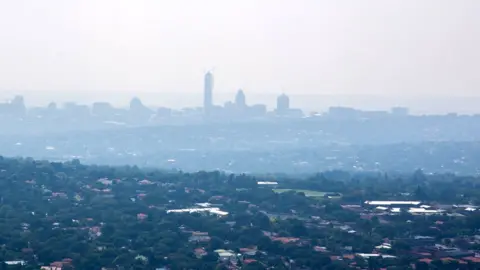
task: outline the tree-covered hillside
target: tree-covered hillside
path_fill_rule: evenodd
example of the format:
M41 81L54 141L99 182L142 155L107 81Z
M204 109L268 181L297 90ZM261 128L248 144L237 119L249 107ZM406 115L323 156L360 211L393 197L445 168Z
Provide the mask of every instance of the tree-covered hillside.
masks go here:
M478 204L480 179L473 177L458 177L454 175L425 175L420 170L410 175L392 175L376 173L352 174L345 172L333 171L299 179L268 176L229 175L217 172L188 173L142 169L131 167L86 166L77 161L62 163L25 159L0 158L0 260L4 262L0 269L36 269L47 265L60 266L64 269L152 269L166 267L174 269L267 269L345 269L360 266L377 268L391 266L409 267L417 263L413 245L408 239L419 234L442 243L449 239L451 247L462 238L461 250L480 250L480 245L464 238L474 236L480 227L480 214L451 208L440 215L417 215L403 210L399 213L381 213L363 203L368 200L418 200L440 210L441 205ZM386 251L378 251L383 256L365 259L361 254L374 252L386 239L394 246ZM167 210L197 208L196 213L172 213ZM258 181L271 181L268 185L258 184Z

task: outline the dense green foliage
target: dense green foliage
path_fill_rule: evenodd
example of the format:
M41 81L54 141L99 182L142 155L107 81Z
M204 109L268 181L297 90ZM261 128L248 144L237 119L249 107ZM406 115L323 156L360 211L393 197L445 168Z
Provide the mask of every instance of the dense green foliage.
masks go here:
M89 269L111 268L136 269L150 269L167 266L173 269L223 269L227 264L218 260L217 249L229 249L241 254L241 248L254 248L259 251L249 257L257 261L245 264L246 255L237 258L239 269L263 269L267 268L346 269L352 266L343 261L334 260L331 256L358 252L369 253L386 238L400 239L415 235L427 235L439 240L465 235L473 235L480 226L480 214L473 213L460 218L448 216L414 216L403 212L398 215L388 215L369 219L340 205L345 204L362 204L364 200L397 199L416 199L431 203L480 203L480 179L475 177L458 177L454 175L425 175L420 170L411 175L363 174L352 175L341 171L326 172L304 179L276 179L281 189L310 190L343 194L335 199L309 197L301 192L292 191L276 193L271 189L257 185L257 180L273 180L266 176L229 175L218 172L205 172L191 173L144 170L134 167L86 166L77 161L62 163L24 159L0 158L0 259L4 261L25 260L28 264L18 269L36 269L40 266L67 259L64 268ZM388 252L400 258L392 262L380 259L364 261L355 259L356 264L376 265L371 269L391 265L409 267L414 261L408 252L409 246L401 241L394 241L394 247ZM167 209L188 208L203 201L216 204L230 215L221 217L196 213L166 214ZM193 231L208 233L210 238L208 242L188 241ZM206 255L198 259L194 254L195 248L205 248ZM275 237L290 237L297 240L288 243L276 242ZM442 230L432 229L432 223L442 221ZM320 252L313 247L326 248L328 253ZM480 249L469 243L469 249ZM341 229L347 225L349 230Z

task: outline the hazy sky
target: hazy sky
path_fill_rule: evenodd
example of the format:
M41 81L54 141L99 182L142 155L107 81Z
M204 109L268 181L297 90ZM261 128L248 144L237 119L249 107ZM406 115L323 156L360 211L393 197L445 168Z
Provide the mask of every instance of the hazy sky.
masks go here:
M214 68L216 92L230 92L242 87L249 93L272 92L327 94L441 95L480 96L480 0L282 0L129 0L0 0L0 86L1 90L118 91L196 92L202 90L202 75L208 69Z

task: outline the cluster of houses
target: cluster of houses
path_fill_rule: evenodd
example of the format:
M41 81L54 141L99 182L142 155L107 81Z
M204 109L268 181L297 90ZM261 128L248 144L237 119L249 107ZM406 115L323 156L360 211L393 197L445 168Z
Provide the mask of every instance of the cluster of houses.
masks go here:
M456 217L463 217L470 213L477 211L478 207L473 205L442 205L438 204L432 205L423 203L419 201L366 201L361 204L355 205L342 205L343 208L359 213L362 218L377 216L381 220L386 215L398 215L405 213L416 215L438 215ZM420 262L431 263L435 260L454 261L463 264L472 263L480 266L480 256L477 252L437 242L434 237L417 235L401 240L412 247L411 254ZM384 243L376 246L372 253L354 253L351 247L344 247L344 253L330 252L326 247L314 246L314 251L327 255L333 260L341 260L354 267L356 259L360 258L367 259L373 257L395 260L395 256L388 254L395 240L385 239ZM236 266L239 261L245 264L259 261L259 256L267 254L256 247L245 247L236 251L220 249L214 251L221 262ZM296 218L304 221L306 226L332 226L336 229L352 234L357 234L357 228L351 224L343 224L337 221L328 221L318 217L298 217L293 208L290 213L270 213L260 210L272 219ZM197 203L188 208L174 209L164 209L168 214L183 213L199 213L218 216L219 218L228 216L229 212L222 210L222 204L211 202L229 199L222 196L213 196L209 202ZM189 234L188 242L197 244L193 252L198 259L209 254L204 247L212 239L208 232L191 231L181 226L183 232ZM288 245L307 245L310 239L304 239L292 237L284 237L272 232L263 233L273 241ZM111 180L102 178L97 180L98 186L85 185L84 188L102 194L111 194L110 186L123 180ZM102 224L91 224L83 229L88 229L91 238L95 238L101 235ZM65 199L69 196L62 192L55 192L43 187L50 200L57 199ZM66 260L61 262L56 262L41 269L58 270L64 265L68 265L71 261ZM266 182L258 182L257 185L269 188L278 186L277 182L270 181ZM139 191L136 197L132 199L132 203L145 198L145 193ZM136 182L141 186L147 186L156 184L145 179ZM144 213L137 213L138 221L146 220L149 216ZM247 204L248 208L259 207L247 201L238 201L237 204ZM480 244L480 236L473 236L467 240ZM29 223L21 224L23 230L29 231ZM55 228L63 228L63 225L56 222L51 225ZM25 263L20 261L11 261L6 264L20 264ZM76 201L82 201L81 194L76 194ZM194 189L185 188L185 192L189 193ZM35 181L28 181L27 184L35 185ZM233 225L232 221L224 220L229 225ZM441 226L441 222L433 225ZM203 193L206 191L198 190Z
M472 205L445 205L441 204L431 205L424 204L420 201L365 201L363 207L359 206L357 209L363 212L367 211L372 212L372 211L383 214L398 214L403 212L407 212L413 215L444 215L457 217L461 217L469 213L477 211L479 207ZM348 206L351 208L355 208L355 206Z

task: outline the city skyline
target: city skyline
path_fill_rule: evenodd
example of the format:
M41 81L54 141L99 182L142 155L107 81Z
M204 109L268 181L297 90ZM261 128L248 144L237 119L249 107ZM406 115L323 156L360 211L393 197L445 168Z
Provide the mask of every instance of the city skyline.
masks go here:
M480 113L477 108L480 99L471 98L467 99L453 99L431 98L415 99L416 103L422 105L420 111L418 106L413 106L406 101L405 96L402 101L394 97L379 106L379 96L367 95L351 97L343 96L343 101L337 96L308 94L303 96L295 93L291 96L283 91L275 94L269 93L260 94L260 100L258 92L249 93L240 88L236 91L222 92L214 88L215 77L212 71L207 71L203 77L203 90L192 93L177 93L173 94L151 93L151 96L146 98L145 93L124 93L122 102L118 103L118 93L114 96L109 94L102 96L97 93L89 99L86 91L81 94L81 98L72 98L65 100L56 93L45 99L45 94L43 104L30 103L31 94L27 95L25 104L28 108L49 106L52 102L61 106L74 102L78 104L90 106L96 103L107 103L115 107L126 108L134 100L138 103L140 99L144 105L153 109L159 107L175 109L192 108L202 108L206 114L210 114L214 108L237 106L239 108L247 109L252 106L264 106L267 111L287 111L291 108L297 108L306 114L324 112L333 107L342 107L370 111L389 111L393 108L408 108L412 114L443 114L447 113L474 114ZM24 97L24 93L11 92L9 96L0 93L0 100L7 101L19 96ZM450 109L446 111L440 108L447 104ZM367 101L368 106L358 106ZM179 96L184 104L178 104ZM458 104L463 110L458 110ZM289 98L293 96L293 103ZM250 103L247 102L247 94L249 99ZM171 98L165 100L165 96Z
M478 106L480 98L470 97L457 97L453 98L445 97L432 97L427 96L420 98L396 97L390 97L370 95L353 96L349 95L334 95L296 94L289 94L293 107L300 108L307 112L327 111L329 107L336 106L351 107L364 110L388 110L393 107L399 106L408 107L412 114L443 114L447 113L472 114L480 113ZM149 107L170 107L177 109L188 107L203 107L203 92L200 85L197 91L189 93L167 93L145 92L125 92L112 94L108 92L70 92L66 94L45 91L40 93L20 91L12 91L0 93L0 102L11 100L16 95L24 96L27 107L47 106L51 101L60 105L71 101L87 105L100 101L108 102L117 107L127 107L132 97L139 97ZM277 96L282 92L272 93L253 93L246 90L249 104L260 103L265 104L270 109L274 109ZM228 92L215 91L215 100L220 105L235 99L236 90Z

